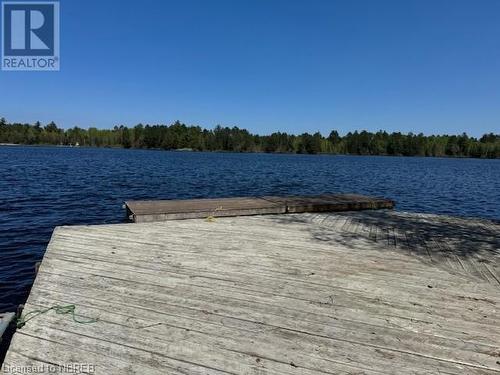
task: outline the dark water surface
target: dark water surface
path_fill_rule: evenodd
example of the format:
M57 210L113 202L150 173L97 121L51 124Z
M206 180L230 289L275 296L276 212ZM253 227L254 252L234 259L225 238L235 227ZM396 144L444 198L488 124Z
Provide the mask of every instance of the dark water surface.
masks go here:
M397 200L397 209L403 210L500 219L500 160L338 156L211 153L184 153L138 150L42 147L6 147L0 147L0 247L1 251L0 274L0 312L11 310L25 301L34 277L34 264L41 260L46 246L54 227L59 225L80 224L117 223L124 219L123 201L131 199L158 199L301 194L315 194L329 192L358 193L388 197Z

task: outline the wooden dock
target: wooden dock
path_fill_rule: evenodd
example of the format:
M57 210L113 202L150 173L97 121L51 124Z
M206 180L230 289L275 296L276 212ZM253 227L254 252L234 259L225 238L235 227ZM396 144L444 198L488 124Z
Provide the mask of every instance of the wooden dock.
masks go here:
M85 366L86 374L261 374L500 374L500 225L491 222L468 220L443 216L410 214L390 210L374 211L221 217L214 220L197 219L135 224L59 227L54 231L23 314L58 306L75 305L77 322L68 314L59 314L51 310L32 319L15 333L2 370L32 366L68 373L68 366Z
M333 212L371 209L394 208L394 201L383 198L377 198L354 194L325 194L316 196L297 196L281 197L275 196L253 197L209 199L173 200L133 201L125 202L127 219L136 222L148 222L178 219L185 219L213 217L238 216L292 213L315 212Z

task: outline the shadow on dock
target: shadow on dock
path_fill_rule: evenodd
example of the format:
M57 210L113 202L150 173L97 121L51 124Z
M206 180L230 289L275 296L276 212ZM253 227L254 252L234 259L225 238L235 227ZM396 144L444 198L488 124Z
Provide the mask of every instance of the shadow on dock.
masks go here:
M326 215L320 214L277 216L273 219L280 223L293 222L313 222L317 225L311 226L311 238L316 241L327 242L333 241L353 250L362 251L394 251L403 252L426 263L433 264L452 273L486 281L500 286L500 270L498 266L500 259L500 225L492 221L452 217L440 215L408 213L388 210L381 211L341 212ZM365 247L366 241L372 242L370 247Z

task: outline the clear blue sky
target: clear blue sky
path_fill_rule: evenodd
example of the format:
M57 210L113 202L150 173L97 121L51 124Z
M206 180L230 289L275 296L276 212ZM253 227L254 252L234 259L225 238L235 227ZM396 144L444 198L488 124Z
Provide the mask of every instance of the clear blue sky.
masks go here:
M157 1L61 0L61 72L0 72L0 115L11 121L33 122L39 120L44 123L53 120L62 127L81 126L111 127L117 124L134 125L138 123L169 123L176 120L211 128L217 124L239 126L261 134L279 130L296 133L320 131L326 135L333 127L343 133L357 129L434 133L468 133L476 136L486 132L500 132L500 0L395 0L337 1L241 0Z

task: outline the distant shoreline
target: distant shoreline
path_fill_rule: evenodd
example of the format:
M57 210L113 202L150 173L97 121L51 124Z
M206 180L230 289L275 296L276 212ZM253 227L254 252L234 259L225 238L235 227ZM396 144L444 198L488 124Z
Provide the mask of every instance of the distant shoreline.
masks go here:
M35 145L76 145L85 146L192 151L250 152L267 153L357 155L445 157L500 158L500 134L488 133L478 138L469 136L465 133L454 135L443 134L431 135L395 132L381 130L374 132L364 130L351 132L341 136L335 128L326 136L318 132L313 133L291 134L284 132L276 132L266 135L254 134L245 129L218 125L211 129L185 124L177 121L170 125L148 125L138 124L131 128L121 125L106 129L72 127L68 129L61 129L53 122L43 125L38 121L34 124L8 123L4 118L0 118L0 143Z
M438 159L467 159L490 160L499 160L500 158L477 157L469 156L456 156L444 155L440 156L412 155L376 154L360 154L338 153L331 153L321 152L313 154L289 152L276 152L254 151L237 151L215 150L172 149L154 148L140 148L116 146L95 146L81 145L77 146L65 145L41 144L27 144L5 143L0 143L0 146L9 147L27 147L40 148L45 147L49 148L86 149L101 149L120 150L143 151L171 152L176 153L212 153L235 154L258 154L275 155L320 156L338 156L361 157L392 157Z

